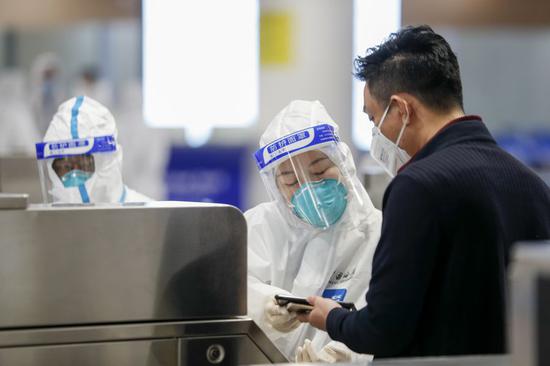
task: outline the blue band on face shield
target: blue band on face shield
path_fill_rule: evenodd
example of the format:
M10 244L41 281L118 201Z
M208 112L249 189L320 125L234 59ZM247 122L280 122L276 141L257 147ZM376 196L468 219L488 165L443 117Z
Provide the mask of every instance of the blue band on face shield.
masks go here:
M108 136L103 136L61 141L51 142L44 142L35 144L36 152L37 160L61 158L68 156L88 154L112 152L116 150L116 141L114 135L106 135Z
M254 155L256 161L259 169L261 170L282 158L308 148L322 144L340 141L334 131L334 127L328 124L320 124L285 136L257 150Z

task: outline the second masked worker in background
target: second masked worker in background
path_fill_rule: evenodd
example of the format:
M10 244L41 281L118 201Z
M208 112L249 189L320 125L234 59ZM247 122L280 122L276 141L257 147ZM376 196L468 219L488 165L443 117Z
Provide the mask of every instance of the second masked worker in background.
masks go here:
M314 294L342 301L355 302L358 307L362 307L370 278L372 258L380 235L381 213L375 209L367 193L357 178L355 165L349 147L338 139L338 126L319 102L293 101L276 116L260 139L260 148L255 154L260 174L272 200L261 204L245 213L248 226L248 313L288 357L293 358L298 347L308 339L307 346L327 362L341 359L338 355L345 354L351 360L351 352L342 343L332 342L327 334L308 325L300 325L295 313L275 304L274 295L308 296Z
M122 172L122 148L117 142L118 134L114 118L107 108L89 97L80 96L62 103L50 124L44 137L44 142L36 144L37 158L39 162L41 184L45 202L62 203L109 203L148 202L149 198L129 188L123 183Z

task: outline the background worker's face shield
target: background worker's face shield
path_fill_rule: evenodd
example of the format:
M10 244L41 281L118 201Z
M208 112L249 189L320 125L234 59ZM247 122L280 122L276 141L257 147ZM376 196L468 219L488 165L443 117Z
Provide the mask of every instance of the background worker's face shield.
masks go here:
M69 156L54 159L52 163L52 167L57 176L60 178L65 188L72 187L77 187L85 183L92 176L95 171L95 165L93 155L87 154L82 154L84 155Z
M36 153L44 203L90 203L90 193L96 183L97 177L96 164L116 151L117 147L114 135L69 140L37 143Z
M275 141L259 149L255 155L261 176L272 199L279 201L286 210L284 214L288 220L297 221L315 228L326 229L338 223L343 217L350 200L361 203L361 199L354 188L344 163L345 156L340 149L338 139L334 132L334 128L327 124L322 124L293 133Z

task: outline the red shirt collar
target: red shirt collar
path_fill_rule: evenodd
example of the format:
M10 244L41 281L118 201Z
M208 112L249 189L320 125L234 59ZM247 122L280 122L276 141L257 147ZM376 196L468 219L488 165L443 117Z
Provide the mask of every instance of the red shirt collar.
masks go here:
M476 121L476 120L480 122L482 121L481 117L477 115L464 115L464 116L454 119L445 124L436 134L429 139L427 143L412 156L411 159L400 168L397 173L401 172L406 166L408 166L423 149L426 146L437 136L444 130L450 126L463 121Z

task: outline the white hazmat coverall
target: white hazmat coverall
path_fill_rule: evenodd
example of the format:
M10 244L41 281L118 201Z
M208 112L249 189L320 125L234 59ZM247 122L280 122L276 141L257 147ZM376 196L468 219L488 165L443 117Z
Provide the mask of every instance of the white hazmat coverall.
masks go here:
M276 294L289 294L302 297L314 295L329 297L348 302L354 302L357 308L365 307L365 296L370 280L373 255L380 236L381 214L373 205L367 193L356 176L356 169L350 150L346 144L338 140L317 145L305 146L304 151L319 149L338 167L343 177L342 181L347 190L347 206L339 220L327 228L320 229L300 219L277 190L276 179L277 165L264 167L260 173L274 201L261 204L245 212L248 228L248 313L287 357L293 359L297 348L307 339L311 340L311 345L318 352L331 341L327 333L316 329L308 324L303 324L286 333L276 330L270 322L266 313L266 306ZM268 148L270 144L299 131L323 124L331 126L337 134L338 127L319 102L294 101L279 113L269 125L260 140L260 147ZM352 354L351 360L363 360L365 355ZM280 164L288 159L282 157L275 163ZM292 137L284 141L295 141ZM346 348L342 343L337 346Z

